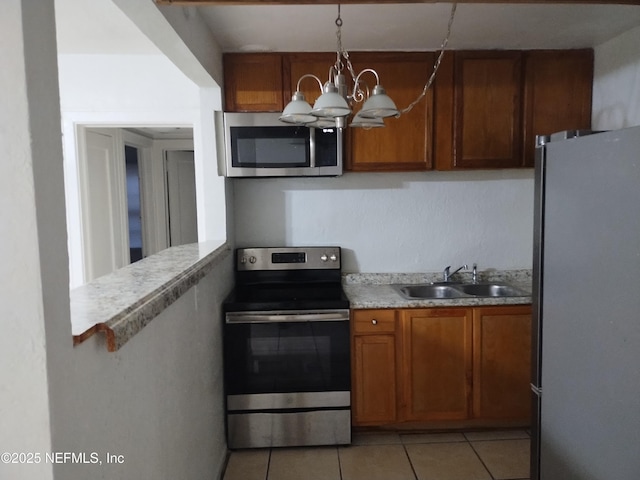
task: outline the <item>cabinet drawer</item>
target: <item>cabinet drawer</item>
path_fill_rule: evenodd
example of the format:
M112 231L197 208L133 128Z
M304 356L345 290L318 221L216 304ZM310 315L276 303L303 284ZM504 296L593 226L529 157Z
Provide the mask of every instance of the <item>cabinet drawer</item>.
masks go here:
M353 310L353 333L359 334L366 333L391 333L395 332L395 327L396 311L391 309L379 310Z

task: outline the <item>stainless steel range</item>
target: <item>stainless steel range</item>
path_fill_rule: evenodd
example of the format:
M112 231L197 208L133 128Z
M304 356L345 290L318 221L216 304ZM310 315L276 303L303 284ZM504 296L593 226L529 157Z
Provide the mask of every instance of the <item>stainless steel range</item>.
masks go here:
M224 363L227 406L227 438L229 448L244 448L349 444L351 439L349 303L341 287L341 251L339 247L285 247L281 248L253 248L236 250L236 286L224 303Z

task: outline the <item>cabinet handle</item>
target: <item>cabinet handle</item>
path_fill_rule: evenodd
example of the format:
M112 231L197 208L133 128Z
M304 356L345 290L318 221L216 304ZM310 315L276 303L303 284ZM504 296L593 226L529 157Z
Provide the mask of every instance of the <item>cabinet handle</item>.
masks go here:
M378 321L376 319L372 319L372 323L373 325L377 325Z

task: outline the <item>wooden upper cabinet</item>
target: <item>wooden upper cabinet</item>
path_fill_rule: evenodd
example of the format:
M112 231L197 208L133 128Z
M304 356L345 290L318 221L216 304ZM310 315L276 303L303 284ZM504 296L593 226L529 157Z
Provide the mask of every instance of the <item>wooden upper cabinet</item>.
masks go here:
M431 88L425 97L408 113L396 118L385 119L385 127L371 129L347 128L347 169L354 171L405 171L426 170L431 168L431 136L433 93ZM381 84L400 110L406 107L419 96L432 70L434 57L432 53L419 52L403 53L373 53L355 52L350 55L356 74L366 68L373 68L379 75ZM375 85L375 75L366 72L361 78L371 91ZM361 103L354 106L354 114L362 107ZM353 84L347 71L349 84Z
M475 418L501 420L528 421L531 411L530 373L531 357L531 306L509 306L475 308L473 314L473 377L473 413Z
M472 383L472 310L463 308L402 309L402 373L403 399L402 418L407 421L460 420L469 419Z
M225 54L223 58L224 70L225 104L225 111L238 112L276 112L284 109L283 94L282 68L283 62L281 54L261 54Z
M534 166L535 135L548 135L559 131L575 129L589 129L591 125L591 110L593 71L593 50L579 50L557 51L533 51L525 53L525 100L524 133L524 166Z
M412 171L432 169L445 170L531 167L534 163L535 136L571 129L586 129L590 127L593 74L593 50L572 50L536 51L458 51L445 53L433 86L411 112L385 120L385 128L370 129L346 128L346 171ZM280 112L291 99L299 79L306 73L317 75L323 84L328 80L329 69L336 61L336 53L261 53L257 54L224 54L225 110L235 112ZM356 74L364 68L373 68L378 72L381 84L400 110L407 107L421 92L432 70L435 54L428 52L353 52L351 58ZM315 80L306 77L301 83L301 89L311 106L320 94L320 88ZM367 73L361 78L371 90L375 84L374 75ZM344 69L348 84L353 85L350 73ZM355 114L363 104L355 104Z
M434 162L437 170L532 167L534 163L535 137L569 129L589 129L591 122L591 103L593 76L593 50L565 50L549 51L535 50L531 51L462 51L446 53L435 81Z
M522 54L518 52L489 51L491 52L456 52L454 71L454 119L453 130L454 138L453 167L458 168L498 168L517 167L521 165L521 64Z

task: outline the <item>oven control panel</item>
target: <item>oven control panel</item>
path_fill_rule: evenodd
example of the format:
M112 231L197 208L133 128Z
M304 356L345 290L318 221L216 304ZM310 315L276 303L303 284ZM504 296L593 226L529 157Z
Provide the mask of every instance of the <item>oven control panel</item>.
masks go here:
M236 250L236 271L263 270L282 270L341 269L340 247L329 247L289 247L267 248L245 248Z

